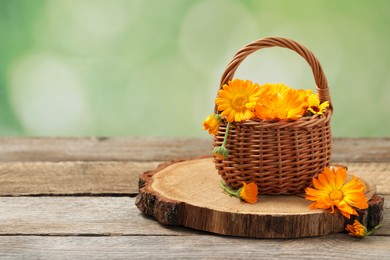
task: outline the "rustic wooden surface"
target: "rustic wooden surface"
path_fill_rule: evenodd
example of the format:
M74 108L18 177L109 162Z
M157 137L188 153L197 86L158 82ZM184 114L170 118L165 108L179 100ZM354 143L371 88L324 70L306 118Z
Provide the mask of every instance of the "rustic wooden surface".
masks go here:
M187 159L209 154L212 146L210 139L182 138L1 138L0 142L0 259L67 259L71 258L92 259L113 259L164 258L168 259L195 258L207 259L214 258L267 258L356 259L388 259L390 252L390 138L335 139L333 149L333 162L346 165L358 175L368 177L377 186L377 193L385 198L385 208L383 226L372 236L361 240L352 238L342 233L314 238L286 239L251 239L219 236L186 228L161 225L153 219L143 216L135 206L135 196L138 191L138 175L146 170L153 169L160 163L179 158Z

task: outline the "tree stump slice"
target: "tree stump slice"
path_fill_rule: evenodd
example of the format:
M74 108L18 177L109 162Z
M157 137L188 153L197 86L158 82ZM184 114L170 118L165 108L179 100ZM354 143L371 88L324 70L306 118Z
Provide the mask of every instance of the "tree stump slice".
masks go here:
M245 203L235 197L229 196L220 186L221 179L214 166L213 159L209 157L192 160L173 162L161 165L156 170L147 172L140 176L139 183L140 190L136 200L136 204L140 211L157 219L161 224L178 225L224 235L260 238L291 238L320 236L345 231L345 226L357 219L363 224L370 228L378 224L383 218L383 198L376 195L370 195L369 208L365 210L359 210L359 216L352 216L349 220L343 217L338 210L333 215L327 211L309 209L310 201L304 199L304 195L260 195L256 204Z

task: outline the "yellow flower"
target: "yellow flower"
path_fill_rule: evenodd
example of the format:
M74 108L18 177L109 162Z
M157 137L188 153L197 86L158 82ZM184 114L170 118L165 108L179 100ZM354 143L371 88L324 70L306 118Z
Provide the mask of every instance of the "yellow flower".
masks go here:
M295 120L303 116L305 110L304 109L305 102L304 101L304 96L298 91L288 87L282 83L276 83L274 84L268 83L260 86L261 95L255 107L255 115L259 118L264 120L275 119L291 119Z
M247 184L244 182L242 182L243 186L239 189L237 191L233 191L229 189L221 182L221 186L226 192L232 196L238 197L239 198L249 203L253 204L257 202L258 190L258 189L257 185L253 182Z
M226 117L227 122L231 122L235 121L238 122L252 119L254 115L253 110L260 93L258 84L253 84L251 81L247 80L234 79L227 84L223 85L223 89L219 90L216 100L218 111L222 111L221 115Z
M216 114L215 114L208 116L203 123L203 126L204 130L208 130L209 134L211 134L215 135L218 131L221 122L221 118L220 115Z
M323 173L318 175L318 179L314 178L312 179L314 188L305 188L306 195L306 199L313 201L315 201L308 207L312 209L318 208L321 209L331 209L333 214L335 205L344 216L349 219L351 214L358 215L354 208L363 209L368 207L367 199L364 194L365 190L365 186L360 179L353 176L350 181L346 182L347 175L346 168L338 167L336 171L334 169L330 169L326 167Z
M353 224L351 225L347 225L346 229L349 233L349 235L360 238L364 238L366 236L367 232L367 231L366 227L361 224L358 220L355 220Z
M318 99L318 94L311 94L307 99L307 111L314 115L323 115L323 114L326 110L327 107L329 107L329 101L326 101L320 104L319 97Z

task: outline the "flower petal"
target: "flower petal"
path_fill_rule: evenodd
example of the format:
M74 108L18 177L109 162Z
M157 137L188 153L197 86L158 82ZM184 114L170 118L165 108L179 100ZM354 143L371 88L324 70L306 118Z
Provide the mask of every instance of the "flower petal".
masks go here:
M258 186L253 182L247 184L244 182L242 182L243 186L241 189L239 194L241 199L242 199L249 203L253 203L257 202L258 190Z
M338 168L335 175L335 186L337 190L340 190L343 186L344 182L345 183L347 175L346 173L346 169L342 167L338 167Z

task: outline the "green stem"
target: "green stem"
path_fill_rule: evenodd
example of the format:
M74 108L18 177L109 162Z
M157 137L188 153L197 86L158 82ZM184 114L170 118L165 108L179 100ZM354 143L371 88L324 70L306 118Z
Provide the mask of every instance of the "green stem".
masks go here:
M376 226L367 233L366 236L370 236L371 235L376 231L383 225L381 224L380 224Z
M226 147L227 137L228 139L228 134L230 127L230 122L228 122L226 128L223 142L222 147Z
M238 191L233 191L229 189L224 185L222 181L221 180L220 185L229 195L234 196L240 198L239 193Z

